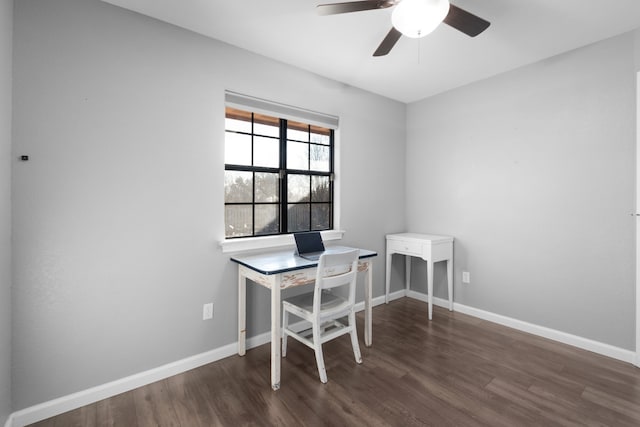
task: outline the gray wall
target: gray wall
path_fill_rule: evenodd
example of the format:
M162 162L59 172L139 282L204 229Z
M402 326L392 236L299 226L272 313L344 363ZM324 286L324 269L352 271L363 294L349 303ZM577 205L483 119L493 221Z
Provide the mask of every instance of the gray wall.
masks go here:
M634 34L626 34L409 105L407 111L407 227L414 231L455 235L455 301L466 305L631 350L635 349L634 261L635 219L629 215L634 211L635 169L635 96ZM437 272L437 295L445 296L442 267ZM461 271L471 272L471 284L461 284ZM424 273L415 275L416 281L424 280Z
M12 67L13 0L0 0L0 425L3 425L11 412L11 194L11 149Z
M236 269L217 245L223 234L223 123L225 89L340 116L341 227L347 231L342 244L360 245L384 254L384 234L404 229L404 178L405 106L95 0L22 0L15 5L14 63L14 143L16 155L29 154L31 161L18 163L14 170L14 394L14 408L22 408L232 343L237 337ZM248 320L249 336L269 329L268 293L249 287L249 305L257 308ZM374 265L374 296L383 295L384 261ZM201 321L202 303L214 301L214 320Z

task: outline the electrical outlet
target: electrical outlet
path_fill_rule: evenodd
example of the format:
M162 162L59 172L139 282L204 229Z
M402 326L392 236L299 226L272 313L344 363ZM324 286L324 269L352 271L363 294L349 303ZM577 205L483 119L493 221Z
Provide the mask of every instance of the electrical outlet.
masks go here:
M208 303L203 305L203 320L213 319L213 303Z
M462 282L468 284L470 283L470 273L465 271L463 271L462 274Z

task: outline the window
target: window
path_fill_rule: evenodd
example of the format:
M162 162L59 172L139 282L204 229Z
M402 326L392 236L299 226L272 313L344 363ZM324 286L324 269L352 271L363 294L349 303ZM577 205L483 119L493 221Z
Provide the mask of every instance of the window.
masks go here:
M313 230L330 230L333 225L334 130L329 128L230 107L226 107L225 123L225 238L232 238L271 235Z

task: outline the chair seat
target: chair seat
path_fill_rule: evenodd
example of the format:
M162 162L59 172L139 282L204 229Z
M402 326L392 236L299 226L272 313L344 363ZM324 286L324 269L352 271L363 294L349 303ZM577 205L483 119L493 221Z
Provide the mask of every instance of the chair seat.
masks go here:
M313 306L314 292L294 296L283 300L284 303L288 303L310 313L313 313ZM347 300L332 293L326 292L322 292L321 307L321 311L332 311L340 307L348 304Z
M323 343L350 332L350 326L344 324L337 320L330 320L320 325L320 342ZM304 330L297 332L297 339L311 348L314 348L313 339L313 328L309 328Z

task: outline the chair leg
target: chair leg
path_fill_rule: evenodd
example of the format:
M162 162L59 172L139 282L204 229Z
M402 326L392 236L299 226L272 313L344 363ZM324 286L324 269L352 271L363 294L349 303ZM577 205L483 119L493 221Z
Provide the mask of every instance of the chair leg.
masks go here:
M286 357L287 343L287 336L288 338L287 330L288 326L289 314L287 310L283 310L283 317L282 338L282 342L281 353L283 358Z
M328 381L325 366L323 357L322 344L320 338L320 327L317 323L313 323L313 331L314 351L316 359L318 370L319 376L322 383L326 383Z
M362 359L358 340L356 326L355 318L355 314L352 310L348 317L348 321L351 328L350 335L354 354L355 360L358 364L362 364Z

